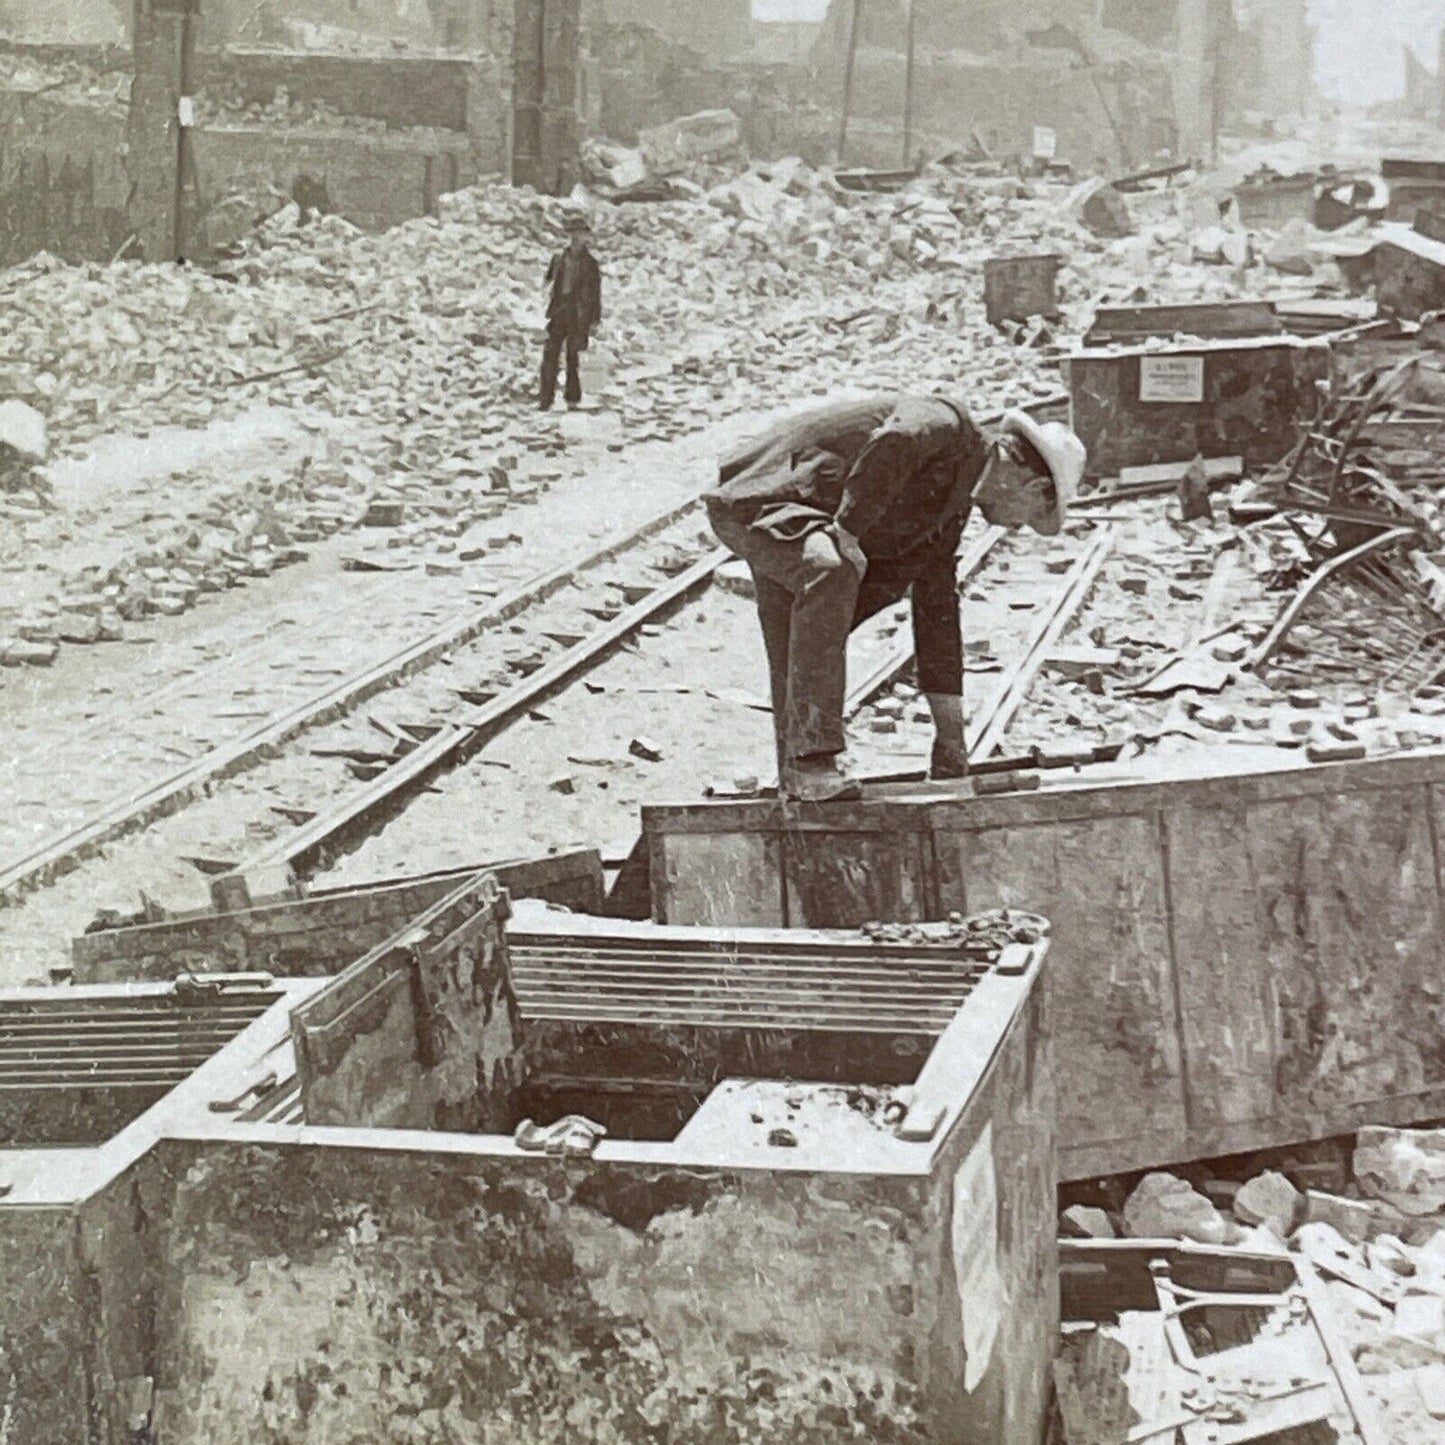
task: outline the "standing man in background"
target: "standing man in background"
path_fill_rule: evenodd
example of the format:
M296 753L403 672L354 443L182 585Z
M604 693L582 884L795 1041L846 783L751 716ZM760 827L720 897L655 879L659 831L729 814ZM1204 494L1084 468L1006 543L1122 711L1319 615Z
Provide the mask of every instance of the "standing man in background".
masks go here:
M602 319L600 267L585 243L590 230L585 215L571 211L564 222L569 244L552 258L544 282L551 287L547 311L547 331L542 361L539 400L540 409L549 410L554 403L559 364L565 349L566 373L564 396L569 408L581 402L579 356L589 345L591 332Z

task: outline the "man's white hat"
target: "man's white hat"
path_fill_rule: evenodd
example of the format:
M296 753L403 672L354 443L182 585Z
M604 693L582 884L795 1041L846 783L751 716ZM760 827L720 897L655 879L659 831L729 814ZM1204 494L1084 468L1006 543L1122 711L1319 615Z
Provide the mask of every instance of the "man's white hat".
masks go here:
M1054 515L1036 528L1041 534L1054 535L1060 530L1069 506L1077 494L1087 461L1087 453L1083 443L1069 427L1059 422L1040 423L1026 412L1017 409L1006 411L1001 424L1002 431L1019 435L1034 447L1042 457L1054 481L1056 505Z

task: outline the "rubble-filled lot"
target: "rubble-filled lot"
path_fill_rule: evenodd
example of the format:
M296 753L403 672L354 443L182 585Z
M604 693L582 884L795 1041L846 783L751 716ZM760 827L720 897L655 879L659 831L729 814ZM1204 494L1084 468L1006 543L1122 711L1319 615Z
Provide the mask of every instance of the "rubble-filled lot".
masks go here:
M705 483L718 447L779 408L842 389L959 387L991 406L1055 392L1058 359L1102 304L1334 292L1341 281L1333 264L1271 266L1269 245L1217 246L1219 207L1209 187L1099 199L1099 191L937 166L895 195L852 192L792 161L754 167L704 188L674 178L671 202L591 207L607 283L586 411L539 417L531 406L545 262L559 235L557 202L486 188L444 199L441 216L370 236L331 216L303 223L290 207L213 271L135 266L68 268L43 257L11 273L3 369L9 404L0 565L11 582L0 605L0 693L16 739L7 766L34 840L42 838L46 767L67 777L69 821L241 732L258 718L360 666L604 530L555 525L626 487L628 517ZM1127 740L1123 766L1205 752L1398 747L1436 741L1439 699L1429 687L1402 700L1357 685L1269 690L1246 667L1304 557L1284 523L1236 526L1216 492L1213 518L1184 522L1177 499L1115 505L1071 526L1075 542L1109 527L1109 555L1082 608L1045 655L1006 750ZM985 696L1042 610L1067 555L1033 541L993 560L965 591L971 697ZM1050 247L1062 253L1061 319L994 329L982 317L981 265L988 257ZM567 755L530 770L519 734L528 838L561 830L609 839L626 833L629 791L585 805L589 789L557 787ZM925 710L904 688L859 718L854 741L867 768L915 767L928 750ZM711 675L718 654L741 650L749 677L760 659L747 608L722 601L694 642L670 636L666 666L678 676ZM661 740L682 788L768 769L701 723ZM245 803L214 824L209 853L226 857L280 826ZM310 766L280 787L291 813L320 805ZM138 724L131 680L142 657L148 716ZM184 726L164 739L171 707L184 704ZM204 602L208 620L196 629L182 619ZM544 527L524 523L545 494Z
M504 497L527 457L556 452L555 436L529 416L547 254L558 243L557 204L496 188L445 199L440 216L370 236L331 216L302 227L288 206L233 260L210 271L136 265L69 267L42 256L8 273L0 361L4 393L44 425L48 466L6 467L0 510L9 522L0 567L27 584L6 594L0 640L59 641L75 612L128 620L187 608L197 596L293 561L295 548L359 520L374 500L422 493L420 512L466 517ZM604 265L606 314L596 358L604 399L620 421L617 446L677 437L728 414L847 387L960 386L995 403L1019 402L1053 389L1047 328L1032 328L1024 351L982 320L981 262L1002 249L1055 244L1069 256L1059 285L1068 325L1081 327L1093 305L1146 286L1159 298L1233 295L1247 278L1193 264L1181 221L1147 221L1136 236L1105 243L1075 220L1063 187L935 171L897 196L850 195L795 164L748 171L685 201L598 209L596 249Z
M716 450L780 407L843 390L961 388L989 406L1046 396L1059 385L1055 363L1100 303L1338 294L1341 274L1311 250L1309 228L1253 239L1221 219L1211 195L1156 191L1098 207L1056 185L936 168L896 195L850 194L796 163L757 167L661 204L593 208L606 311L582 415L539 418L531 409L546 257L558 240L557 203L498 189L447 197L438 216L374 237L331 217L303 224L290 208L215 270L64 266L42 257L7 274L0 344L0 705L8 743L0 774L17 792L6 836L18 849L182 762L602 536L596 518L627 526L705 486ZM1288 520L1228 515L1280 480L1256 477L1189 521L1175 495L1082 513L1059 540L1011 539L964 589L970 703L998 688L1072 560L1105 528L1110 552L1082 605L1047 651L1002 751L1123 740L1124 755L1103 778L1305 756L1324 762L1445 741L1445 688L1391 671L1367 645L1339 663L1330 628L1366 643L1385 615L1434 643L1430 570L1401 571L1339 612L1314 611L1277 652L1268 682L1248 666L1285 604L1326 554ZM748 598L719 586L413 802L403 818L333 870L335 882L586 843L625 852L643 800L768 775L770 744L760 644ZM1445 1145L1437 1132L1365 1130L1348 1168L1301 1159L1235 1175L1154 1175L1066 1210L1064 1233L1295 1252L1321 1272L1352 1358L1396 1441L1433 1441L1445 1427ZM443 677L287 750L252 777L117 845L0 918L10 978L38 978L101 908L200 906L212 871L243 859L358 785L333 746L446 716L456 678ZM1001 251L1060 249L1062 318L993 330L982 319L981 263ZM928 752L927 710L906 679L854 721L854 749L870 770L922 768ZM1363 460L1383 481L1369 497L1419 521L1427 561L1438 551L1435 452L1394 439ZM488 659L501 676L544 624L524 618Z

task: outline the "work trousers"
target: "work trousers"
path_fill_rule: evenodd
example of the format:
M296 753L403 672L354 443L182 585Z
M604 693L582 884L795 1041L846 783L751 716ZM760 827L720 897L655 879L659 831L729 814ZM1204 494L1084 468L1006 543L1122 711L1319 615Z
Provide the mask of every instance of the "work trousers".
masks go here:
M554 402L560 362L565 348L566 373L564 397L569 404L577 404L582 399L579 370L580 345L576 333L566 326L549 325L542 357L539 403L543 409L550 408Z
M780 766L806 757L841 753L845 746L844 722L847 638L859 620L879 607L870 603L863 578L848 561L822 567L804 557L804 539L782 540L761 529L741 524L719 508L711 514L712 526L723 544L750 565L769 669L772 706Z

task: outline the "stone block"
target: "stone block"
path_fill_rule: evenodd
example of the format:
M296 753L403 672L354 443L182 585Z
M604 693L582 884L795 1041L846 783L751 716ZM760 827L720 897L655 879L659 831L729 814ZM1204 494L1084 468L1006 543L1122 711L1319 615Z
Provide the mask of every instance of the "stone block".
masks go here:
M1276 1234L1286 1238L1293 1228L1302 1204L1301 1196L1290 1181L1277 1171L1268 1171L1248 1181L1237 1193L1233 1206L1236 1218L1246 1225L1266 1225Z
M1188 1239L1207 1244L1217 1245L1225 1243L1230 1233L1228 1223L1205 1196L1197 1192L1185 1181L1164 1171L1147 1174L1126 1202L1123 1211L1125 1233L1127 1237Z
M1445 1130L1411 1130L1369 1126L1358 1133L1353 1163L1355 1176L1364 1194L1384 1201L1406 1215L1417 1216L1445 1212Z

